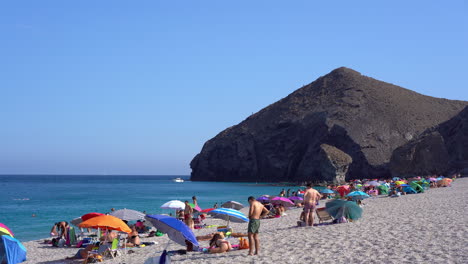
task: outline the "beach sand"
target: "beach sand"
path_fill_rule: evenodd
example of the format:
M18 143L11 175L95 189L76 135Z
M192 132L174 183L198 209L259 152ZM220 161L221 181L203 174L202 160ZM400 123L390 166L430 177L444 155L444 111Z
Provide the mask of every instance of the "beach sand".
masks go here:
M312 227L296 227L301 210L295 209L287 211L287 216L277 219L262 220L260 229L261 249L259 256L247 256L249 250L236 250L222 254L206 254L192 251L186 255L177 255L170 257L173 263L317 263L468 263L468 178L462 178L455 181L452 187L432 189L422 194L402 196L398 198L381 197L365 199L363 218L356 222ZM36 241L23 243L28 250L28 260L24 263L82 263L77 260L64 260L65 257L75 255L77 248L54 248ZM141 241L156 241L157 245L134 249L135 253L122 255L113 260L107 260L101 263L144 263L149 258L159 255L166 246L169 239L165 236L158 238L146 238ZM246 232L247 224L231 224L235 232ZM215 232L214 227L194 231L197 236ZM167 250L176 250L185 248L171 242ZM224 221L207 219L205 223L223 225ZM238 244L237 239L231 239L231 244ZM200 244L207 247L206 241ZM322 206L327 201L320 201Z

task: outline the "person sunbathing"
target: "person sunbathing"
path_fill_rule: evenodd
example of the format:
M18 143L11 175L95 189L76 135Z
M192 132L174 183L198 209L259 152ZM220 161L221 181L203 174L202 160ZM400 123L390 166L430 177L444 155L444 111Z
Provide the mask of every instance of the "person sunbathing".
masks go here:
M209 243L209 247L208 251L213 254L218 253L224 253L230 251L232 248L231 244L228 241L224 240L224 236L221 234L215 234Z
M141 243L139 236L139 235L138 231L137 231L135 226L132 226L132 231L128 236L126 246L129 247L136 247L140 245Z

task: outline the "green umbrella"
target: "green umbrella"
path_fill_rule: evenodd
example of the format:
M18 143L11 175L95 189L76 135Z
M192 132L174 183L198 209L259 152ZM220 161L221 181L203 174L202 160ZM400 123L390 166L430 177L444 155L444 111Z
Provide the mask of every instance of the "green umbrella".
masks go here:
M326 211L332 216L336 219L343 217L343 216L349 219L356 220L362 217L362 208L355 203L355 202L338 199L326 203Z

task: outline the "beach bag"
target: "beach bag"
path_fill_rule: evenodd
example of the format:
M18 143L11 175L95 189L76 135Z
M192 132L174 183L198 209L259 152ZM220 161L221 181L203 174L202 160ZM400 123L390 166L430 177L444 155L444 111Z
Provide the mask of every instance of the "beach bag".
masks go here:
M158 230L157 230L155 234L157 237L163 236L164 234L164 233Z
M240 240L239 246L239 250L245 249L249 249L249 244L248 240L241 237L239 240Z

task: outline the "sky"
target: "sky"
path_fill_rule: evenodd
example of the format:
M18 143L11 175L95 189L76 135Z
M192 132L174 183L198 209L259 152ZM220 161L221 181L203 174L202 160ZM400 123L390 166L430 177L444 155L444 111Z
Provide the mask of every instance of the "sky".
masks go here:
M334 69L343 66L355 69L363 74L431 96L468 101L467 77L468 61L468 5L462 1L230 1L115 1L25 1L0 1L0 174L117 174L190 175L190 160L200 151L204 143L218 133Z

